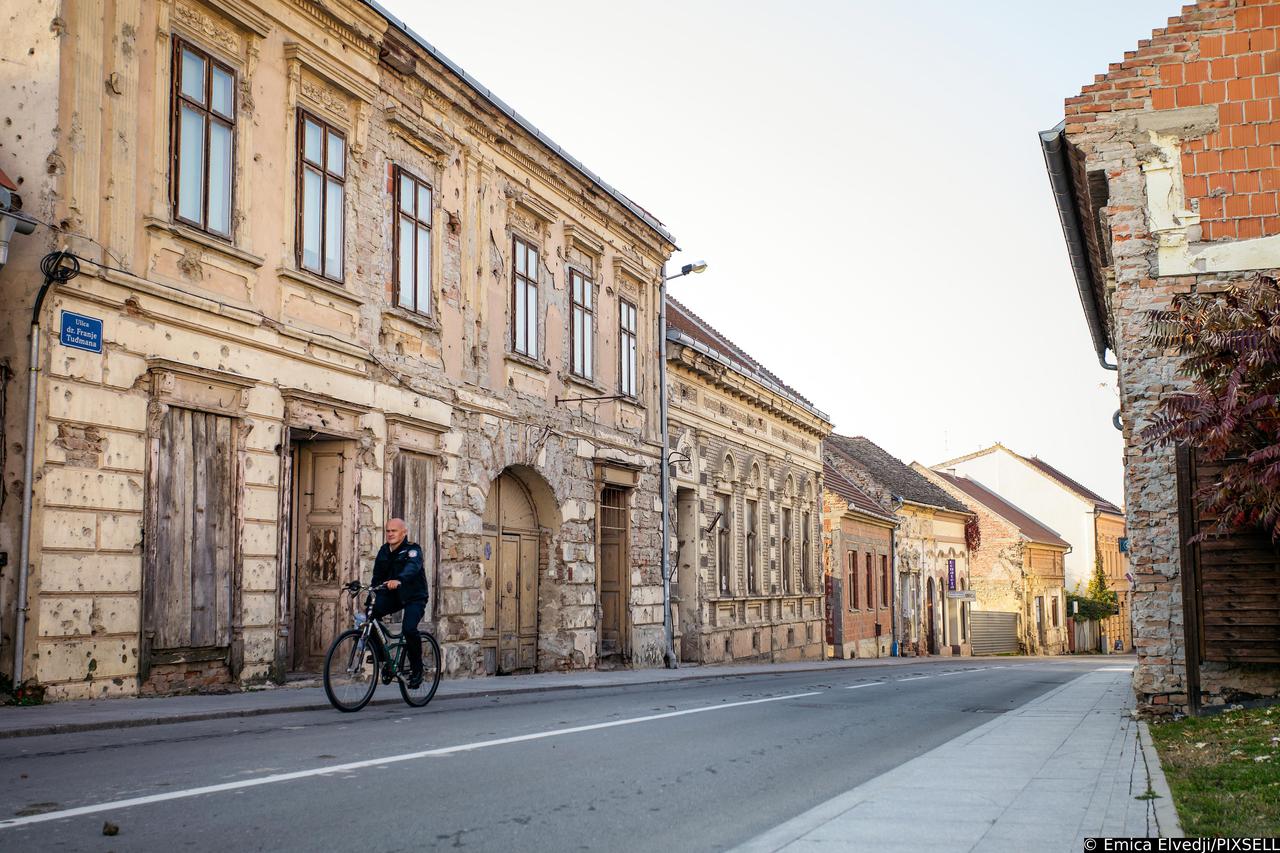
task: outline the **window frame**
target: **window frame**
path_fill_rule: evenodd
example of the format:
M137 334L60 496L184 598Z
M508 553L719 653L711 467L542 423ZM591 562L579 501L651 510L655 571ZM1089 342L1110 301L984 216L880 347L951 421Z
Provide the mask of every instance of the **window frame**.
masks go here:
M235 218L237 144L238 75L236 68L183 36L175 34L172 38L170 78L170 147L169 154L171 215L174 221L230 243L234 238ZM199 112L205 121L202 144L201 181L201 222L181 216L181 116L184 103ZM211 127L214 120L229 128L231 142L228 197L228 231L224 233L211 228L208 223L210 176ZM185 49L205 61L204 87L205 104L195 102L182 92L182 54ZM214 66L231 75L231 111L229 116L215 110L212 102L213 70Z
M746 551L747 593L751 595L761 595L761 584L759 576L759 537L757 528L759 523L759 503L757 499L747 498L745 502L744 533Z
M793 594L794 583L793 570L794 564L792 551L793 547L793 530L794 520L792 507L784 506L782 510L782 533L781 537L782 551L782 557L781 561L783 581L783 594L788 595Z
M509 339L512 353L536 360L540 357L539 317L538 308L540 301L540 279L542 263L541 247L517 234L512 234L512 259L511 314L511 332ZM517 329L517 303L518 287L522 281L525 286L525 346L522 350L518 344ZM539 270L535 272L533 277L528 276L527 257L530 252L536 260ZM526 270L523 274L518 271L517 254L522 248L525 253ZM532 312L530 309L528 293L532 289ZM528 346L532 339L533 347Z
M846 556L846 578L848 607L850 611L860 610L859 594L857 550L848 549Z
M295 223L295 261L299 269L338 283L345 283L346 249L345 244L348 195L346 191L347 162L349 151L349 144L346 132L301 105L296 110L296 200ZM307 266L304 260L305 175L308 168L318 171L321 178L319 269ZM339 274L335 276L325 271L327 242L328 192L330 178L342 186L342 219L339 230L342 247ZM321 162L317 164L305 156L305 143L306 123L309 120L321 128ZM343 173L336 176L328 167L328 148L331 135L343 140Z
M888 556L881 553L880 558L881 567L880 578L881 583L880 596L881 608L889 608L889 585L890 587L889 575Z
M875 579L873 555L872 551L865 551L864 557L866 576L867 608L871 610L876 608L875 587Z
M393 170L393 297L395 306L427 317L434 317L434 292L433 269L435 251L433 226L435 191L433 185L402 166L396 165ZM401 219L408 219L414 226L413 265L411 288L413 295L413 305L405 305L402 299L403 282L401 264ZM418 279L418 228L426 230L428 247L427 288L427 304L425 310L418 302L421 289ZM407 213L402 206L403 183L407 179L413 186L413 214ZM419 207L420 192L425 187L429 197L429 209L425 220L421 218Z
M624 396L636 400L639 396L638 357L638 306L624 298L619 298L619 390ZM629 328L626 321L629 315L631 323Z
M594 360L595 338L594 328L595 316L594 282L586 273L574 267L568 267L568 284L570 305L569 318L569 369L572 376L590 382L594 381ZM575 332L576 324L579 314L584 332L581 341ZM579 286L583 299L579 299L575 290ZM580 355L582 360L581 365L577 361ZM588 338L591 344L585 343Z
M812 579L810 575L812 563L811 544L811 512L807 509L802 512L802 522L803 526L801 544L802 551L801 555L802 589L805 594L812 594Z
M717 509L720 515L717 523L717 568L719 595L724 596L732 596L732 496L724 493L716 493Z

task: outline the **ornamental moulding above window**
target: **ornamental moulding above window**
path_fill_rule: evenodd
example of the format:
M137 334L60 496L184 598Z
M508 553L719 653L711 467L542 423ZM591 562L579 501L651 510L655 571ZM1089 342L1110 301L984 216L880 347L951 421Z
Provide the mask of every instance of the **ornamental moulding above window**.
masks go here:
M527 232L533 236L544 238L548 235L550 226L558 219L556 210L548 204L535 196L512 185L508 185L506 190L508 222L512 225Z
M403 105L395 104L386 109L385 114L391 133L427 157L439 168L445 167L454 157L458 146L426 120Z
M358 153L363 150L368 128L370 106L377 94L377 84L341 66L322 53L298 42L289 42L283 47L288 70L291 100L296 105L316 109L322 116L333 119L350 132L349 146L353 152Z

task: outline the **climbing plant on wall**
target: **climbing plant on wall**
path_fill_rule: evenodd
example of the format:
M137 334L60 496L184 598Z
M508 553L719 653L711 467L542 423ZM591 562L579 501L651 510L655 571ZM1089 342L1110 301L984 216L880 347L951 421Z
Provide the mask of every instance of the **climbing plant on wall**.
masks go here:
M1189 443L1203 462L1226 463L1220 480L1203 488L1197 497L1205 511L1219 516L1218 533L1255 525L1267 531L1274 541L1280 540L1280 290L1274 278L1265 277L1238 283L1221 293L1189 293L1175 297L1169 310L1148 312L1149 343L1174 350L1183 359L1178 370L1192 382L1189 390L1166 395L1158 404L1153 421L1139 433L1148 447Z

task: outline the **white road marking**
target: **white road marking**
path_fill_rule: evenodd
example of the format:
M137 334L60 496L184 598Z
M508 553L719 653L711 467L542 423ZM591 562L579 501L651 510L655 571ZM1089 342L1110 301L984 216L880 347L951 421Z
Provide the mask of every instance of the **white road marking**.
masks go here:
M719 704L599 723L575 726L415 752L299 771L275 774L241 781L223 783L89 805L23 817L0 820L0 830L50 821L221 792L234 791L265 785L339 773L430 757L435 757L499 746L707 712L819 695L824 691L812 691L802 693Z
M927 679L933 676L919 676L903 678L897 679L898 682L903 682L910 681Z
M984 671L992 667L979 667L981 668L976 668L940 673L936 677L940 677L952 675L965 674Z
M856 689L866 687L875 686L886 683L882 681L875 682L863 683L851 685L847 685L844 689Z

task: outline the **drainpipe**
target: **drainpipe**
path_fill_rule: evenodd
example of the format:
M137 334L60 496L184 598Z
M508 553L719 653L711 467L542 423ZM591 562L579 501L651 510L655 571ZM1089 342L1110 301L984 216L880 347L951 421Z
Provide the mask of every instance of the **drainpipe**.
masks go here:
M17 687L23 683L25 625L27 610L27 584L30 555L30 540L33 482L34 450L36 430L36 407L39 373L40 316L45 298L54 284L67 282L79 274L79 263L71 253L53 252L43 258L40 265L44 280L37 294L32 313L29 358L29 377L24 449L22 513L14 651L13 684ZM62 265L64 260L69 262L67 266Z
M666 299L666 272L664 263L659 291L660 302L658 325L659 351L659 381L661 442L660 485L662 514L661 531L661 571L663 591L664 647L664 663L667 669L678 669L678 659L674 650L674 635L671 605L671 582L669 548L670 504L670 490L668 466L669 440L668 416L667 380Z

